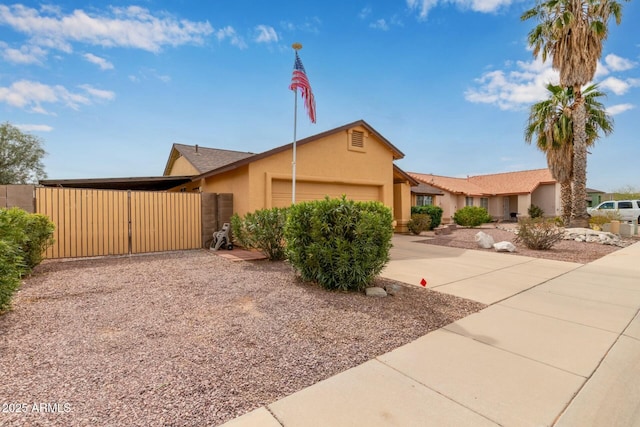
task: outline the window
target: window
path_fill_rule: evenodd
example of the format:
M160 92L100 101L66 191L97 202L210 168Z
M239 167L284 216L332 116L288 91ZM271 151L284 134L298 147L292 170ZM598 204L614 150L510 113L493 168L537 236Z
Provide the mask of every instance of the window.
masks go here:
M489 199L487 198L481 198L480 201L480 206L488 211L489 201Z
M631 201L622 201L618 203L618 208L621 209L631 209L633 208L632 203Z
M607 202L600 205L599 209L615 209L615 203L613 202Z
M474 198L472 197L465 197L465 206L473 206L474 204Z
M416 205L418 206L422 206L433 205L433 196L429 195L417 195L416 198Z

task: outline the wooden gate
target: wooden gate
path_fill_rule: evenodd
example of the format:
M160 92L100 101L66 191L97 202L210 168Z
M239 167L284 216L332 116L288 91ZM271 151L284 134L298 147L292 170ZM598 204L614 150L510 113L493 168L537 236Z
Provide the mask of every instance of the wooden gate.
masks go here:
M93 256L118 255L202 248L201 225L201 195L197 193L177 193L101 190L39 187L36 190L36 212L48 216L56 225L54 237L56 241L45 253L46 258L88 257Z

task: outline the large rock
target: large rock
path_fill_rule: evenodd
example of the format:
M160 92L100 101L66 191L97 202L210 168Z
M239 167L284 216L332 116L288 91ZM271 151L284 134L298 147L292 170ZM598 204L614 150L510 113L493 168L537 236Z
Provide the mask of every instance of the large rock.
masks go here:
M606 231L598 231L587 228L569 228L565 230L563 238L566 240L573 240L579 242L596 243L624 247L629 244L621 240L620 236Z
M387 293L383 288L379 287L370 287L365 289L367 290L365 291L367 296L378 297L386 297Z
M402 289L402 287L400 285L396 284L386 284L384 288L387 294L393 296L399 293Z
M511 242L506 241L502 241L502 242L495 243L493 246L496 251L501 252L513 252L517 249L516 248Z
M495 243L493 237L481 231L475 235L475 240L480 248L490 249L494 244Z

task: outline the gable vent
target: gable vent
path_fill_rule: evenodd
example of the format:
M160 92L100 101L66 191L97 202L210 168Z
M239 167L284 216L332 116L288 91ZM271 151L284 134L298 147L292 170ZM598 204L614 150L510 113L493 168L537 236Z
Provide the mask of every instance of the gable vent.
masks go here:
M360 148L364 148L364 133L360 131L355 131L355 129L352 133L351 144L354 147Z

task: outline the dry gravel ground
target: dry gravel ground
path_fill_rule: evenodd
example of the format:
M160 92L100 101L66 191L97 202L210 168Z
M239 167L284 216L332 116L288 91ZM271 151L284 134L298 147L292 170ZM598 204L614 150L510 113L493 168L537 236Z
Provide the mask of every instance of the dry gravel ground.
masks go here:
M508 241L516 245L516 252L512 253L505 252L504 255L517 255L548 259L580 263L584 264L600 258L622 248L615 246L605 245L597 243L578 242L571 240L565 240L558 242L551 250L534 250L526 248L523 244L514 242L516 235L511 231L497 228L493 225L472 228L458 228L449 235L436 235L432 232L425 232L420 235L427 238L419 242L422 243L492 252L496 250L479 248L475 240L475 235L481 231L492 236L495 242ZM640 241L638 238L624 239L624 242L630 244ZM500 227L516 230L516 224L507 224Z
M384 353L482 308L481 304L415 287L404 287L397 297L367 298L363 294L327 292L314 285L298 281L287 263L233 262L204 250L140 256L42 263L26 281L14 300L14 309L0 317L0 364L3 368L3 378L0 382L1 426L198 426L219 424Z

